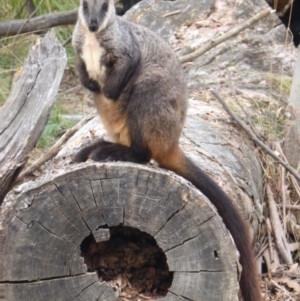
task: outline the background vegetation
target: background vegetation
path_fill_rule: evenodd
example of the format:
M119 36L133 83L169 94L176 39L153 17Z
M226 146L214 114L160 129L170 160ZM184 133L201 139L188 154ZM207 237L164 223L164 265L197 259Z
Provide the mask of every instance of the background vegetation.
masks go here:
M56 35L61 43L66 43L65 47L67 52L68 62L60 89L57 98L57 102L53 109L47 126L37 146L41 148L49 147L55 140L65 129L73 125L74 121L70 121L63 116L74 110L74 103L80 104L84 93L79 86L75 93L68 93L74 90L79 83L74 76L74 55L70 40L74 26L61 26L54 28ZM4 37L0 38L0 79L1 83L0 90L0 105L4 103L10 92L13 79L14 73L20 69L28 55L31 46L37 41L38 34L18 34L20 35L9 37ZM28 18L30 14L26 8L26 1L14 0L2 0L2 6L0 12L0 21L15 19L19 19ZM33 0L36 10L36 16L59 11L65 11L73 9L78 6L78 0L61 1L55 0Z

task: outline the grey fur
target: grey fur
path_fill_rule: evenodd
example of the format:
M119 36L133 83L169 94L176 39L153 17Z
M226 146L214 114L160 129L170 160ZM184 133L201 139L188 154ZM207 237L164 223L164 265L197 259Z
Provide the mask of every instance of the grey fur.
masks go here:
M149 30L115 15L115 10L111 8L114 0L109 0L109 8L104 20L99 20L99 29L93 33L89 32L89 18L82 13L83 7L81 2L78 21L74 30L72 43L76 54L77 66L80 79L84 86L95 92L95 99L101 119L105 119L98 102L107 101L120 102L120 111L128 117L129 136L137 135L130 132L139 129L138 135L142 135L143 143L147 143L148 137L155 135L157 140L161 142L161 148L168 140L173 145L166 145L166 151L178 142L186 115L187 105L187 95L186 84L181 66L170 46L159 37ZM83 47L87 34L94 34L97 40L99 48L103 53L99 62L99 74L101 78L91 78L86 69L82 56ZM107 0L87 0L88 6L93 6L93 11L98 11ZM118 142L117 135L111 134L112 138ZM105 76L100 75L105 68ZM106 97L99 98L99 94Z

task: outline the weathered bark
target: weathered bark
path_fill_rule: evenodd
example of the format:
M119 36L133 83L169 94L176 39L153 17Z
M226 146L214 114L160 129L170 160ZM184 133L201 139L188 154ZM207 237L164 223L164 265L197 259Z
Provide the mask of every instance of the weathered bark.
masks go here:
M297 169L299 168L300 164L300 151L299 153L300 145L300 96L299 98L300 92L300 48L299 46L298 53L293 78L290 94L289 101L290 106L290 110L294 112L291 114L293 118L290 123L288 128L286 136L284 140L283 149L286 157L290 165Z
M293 78L290 95L289 99L289 103L296 107L296 108L300 110L300 101L299 97L300 93L300 48L299 46L298 51L297 60L295 66Z
M81 128L53 160L47 164L47 168L36 181L23 184L21 195L16 195L14 191L8 195L3 207L1 231L0 276L0 289L5 300L25 300L42 301L47 294L49 300L116 300L118 295L108 287L105 291L109 296L102 295L104 283L98 281L96 274L87 273L83 259L80 255L80 247L86 237L92 234L96 241L102 241L107 235L107 229L119 225L132 227L151 235L166 255L169 271L174 272L172 283L167 295L160 300L199 300L199 295L205 300L238 300L238 274L239 268L236 249L229 234L218 215L208 200L183 179L170 172L158 168L128 163L97 163L91 162L76 164L72 163L72 156L82 143L99 138L107 138L100 121L96 118ZM221 110L210 108L191 100L191 106L181 143L185 151L226 190L247 217L251 211L252 232L256 234L258 219L253 212L252 198L259 199L260 193L260 170L246 138L239 131L234 130L226 118L222 119ZM236 139L243 136L243 145L230 151L228 142ZM214 128L211 127L211 120L207 120L207 110L211 116L219 115L219 122L214 121Z
M96 273L88 273L80 248L86 238L92 234L97 242L108 238L108 230L117 225L128 226L146 232L154 238L166 256L169 270L174 272L172 283L167 295L162 300L237 300L239 268L236 249L228 232L208 200L183 179L168 171L160 169L156 166L146 166L127 163L96 163L90 162L79 164L72 163L72 155L81 145L98 138L107 138L100 121L96 117L79 131L47 166L35 181L26 183L19 188L20 194L13 190L6 198L0 216L0 296L9 301L22 300L115 300L118 295L104 283L98 281ZM218 109L216 103L208 102L198 93L194 93L190 101L190 108L184 132L180 143L186 153L226 191L250 223L253 237L257 234L261 215L259 203L262 194L261 169L255 157L253 145L245 135L234 126L222 109ZM170 5L171 1L166 1L162 4Z
M67 59L64 49L58 42L55 37L54 33L48 33L41 42L33 47L27 60L23 68L19 73L16 78L10 95L1 109L0 116L0 204L8 191L12 186L17 176L26 162L26 156L35 146L46 124L57 93Z
M6 21L0 22L0 36L9 36L18 34L38 31L38 32L49 29L56 26L65 25L75 24L77 17L77 8L69 11L63 12L59 12L51 13L29 19L13 20Z
M96 274L88 273L80 253L80 245L91 232L97 238L100 229L120 225L133 227L151 235L166 255L169 270L174 272L172 284L166 297L160 300L178 300L182 297L191 300L199 300L199 295L204 300L238 300L238 277L237 273L239 269L237 253L231 237L213 207L201 193L190 186L187 181L159 170L141 165L126 163L115 163L97 164L92 163L73 166L70 171L54 178L42 185L19 195L12 207L6 210L1 232L0 271L0 287L1 295L4 300L17 301L72 300L117 300L117 294L104 283L99 283Z

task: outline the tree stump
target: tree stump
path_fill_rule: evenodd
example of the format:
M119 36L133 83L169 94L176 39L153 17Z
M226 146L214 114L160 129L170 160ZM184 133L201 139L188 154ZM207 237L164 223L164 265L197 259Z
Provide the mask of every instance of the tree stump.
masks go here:
M204 196L183 179L169 172L163 172L158 169L130 163L92 163L73 165L70 171L62 175L55 176L48 181L20 194L12 204L2 212L3 221L0 236L0 300L19 301L41 301L118 300L117 286L99 276L104 269L99 262L102 258L93 253L97 245L110 242L117 232L131 232L131 236L137 235L136 245L141 244L143 249L149 249L147 242L158 244L157 251L164 255L152 257L152 278L156 278L160 268L167 264L167 269L164 273L167 279L168 287L164 287L163 295L154 297L160 300L238 300L238 255L231 237L214 208ZM104 272L113 280L126 274L122 266L109 266ZM139 252L131 261L131 275L137 261L149 263L149 258L139 259ZM121 257L111 249L111 256ZM147 278L148 270L141 278ZM160 263L154 263L159 256ZM150 289L158 291L157 286ZM129 279L133 283L138 279ZM162 258L167 262L161 262Z

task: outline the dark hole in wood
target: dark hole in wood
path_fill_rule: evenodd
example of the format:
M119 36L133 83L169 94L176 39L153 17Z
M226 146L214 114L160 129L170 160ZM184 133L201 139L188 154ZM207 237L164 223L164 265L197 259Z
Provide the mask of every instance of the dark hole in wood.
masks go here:
M261 268L262 274L268 273L268 268L265 262L262 262Z
M97 243L92 234L84 239L81 245L81 253L88 268L89 272L97 272L100 281L106 281L120 292L120 299L141 300L157 299L166 296L169 287L171 286L173 278L173 272L169 272L166 256L156 243L155 239L146 233L134 228L122 226L110 227L110 240Z
M214 254L215 260L218 260L219 259L218 254L216 250L214 250Z

